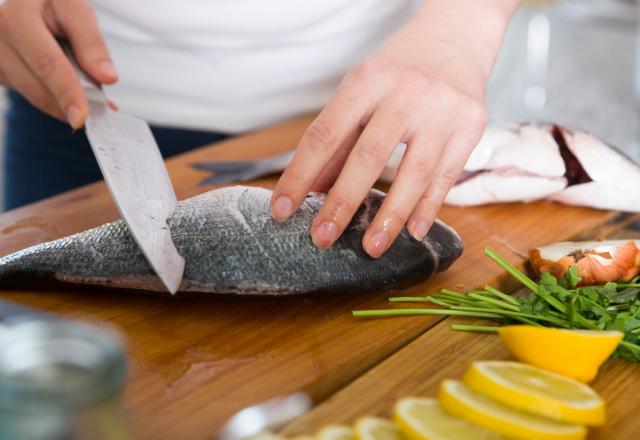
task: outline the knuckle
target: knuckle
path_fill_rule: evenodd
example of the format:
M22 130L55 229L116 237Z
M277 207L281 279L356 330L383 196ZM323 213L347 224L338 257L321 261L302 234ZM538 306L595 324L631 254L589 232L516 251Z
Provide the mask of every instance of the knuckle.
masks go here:
M429 216L429 214L438 211L439 204L433 199L431 195L424 195L420 201L416 210L417 213L424 216Z
M448 108L454 107L459 100L460 96L458 92L449 85L441 81L437 81L430 89L431 93L430 97L432 102L434 102L438 105L445 106Z
M400 226L400 227L406 223L408 219L408 215L403 212L398 208L393 206L389 206L385 211L383 217L390 220L390 224L393 225Z
M401 84L407 89L413 93L415 93L416 88L423 89L429 86L432 82L423 70L415 66L408 66L403 71L403 80Z
M30 87L28 93L28 98L31 103L40 108L49 105L50 97L49 93L41 87Z
M367 60L355 66L350 72L349 77L357 82L366 81L373 79L378 78L383 74L383 70L378 63L370 60Z
M376 168L382 168L386 163L386 150L380 142L374 142L369 143L365 146L361 146L354 149L355 156L361 164L367 167Z
M458 179L459 173L457 170L451 169L446 169L439 174L437 181L438 189L442 192L446 193L455 183Z
M472 98L468 98L463 100L461 108L463 109L465 118L468 122L474 126L485 126L489 117L489 113L485 105Z
M36 74L37 75L42 78L46 78L50 76L56 69L58 63L55 55L43 51L39 51L32 56L33 69Z
M414 108L411 97L401 101L401 103L395 104L392 109L385 114L386 124L390 127L409 127L414 119L414 112L412 112L413 107Z
M348 196L336 191L331 190L328 194L327 202L325 206L328 213L332 218L341 219L346 213L348 216L355 211L357 207L355 201Z
M474 102L468 106L468 117L470 121L472 128L476 131L482 131L486 126L488 122L489 117L489 113L486 107L482 104Z
M408 176L412 178L421 182L427 181L433 169L433 162L426 158L417 158L410 163L407 168L407 172Z
M323 153L329 150L332 145L336 143L336 138L332 130L327 123L320 119L318 119L311 124L306 131L302 143L303 145L314 153Z
M280 179L283 185L288 190L295 190L299 188L303 188L307 184L309 179L306 174L301 172L296 168L288 167L285 171L281 179Z

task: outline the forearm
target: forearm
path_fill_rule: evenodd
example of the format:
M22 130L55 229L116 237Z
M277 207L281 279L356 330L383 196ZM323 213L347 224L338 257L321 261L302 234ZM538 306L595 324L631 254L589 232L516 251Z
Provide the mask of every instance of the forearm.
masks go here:
M443 64L460 63L468 68L470 61L479 71L487 81L490 74L501 45L506 30L510 20L520 4L522 0L424 0L408 24L387 43L394 46L394 40L401 39L404 46L417 56L416 61L424 60L424 65L434 66L434 57L438 57ZM455 47L456 53L450 52ZM409 49L406 45L413 46Z

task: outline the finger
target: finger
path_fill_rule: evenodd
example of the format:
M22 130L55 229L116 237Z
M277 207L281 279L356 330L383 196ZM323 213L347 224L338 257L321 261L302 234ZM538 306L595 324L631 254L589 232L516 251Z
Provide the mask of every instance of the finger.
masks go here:
M346 139L361 129L362 122L367 112L368 100L354 95L353 92L339 92L335 98L325 107L304 133L296 150L294 157L283 173L279 180L273 195L271 207L273 217L281 221L286 219L300 206L313 184Z
M446 126L440 120L434 119L429 123L430 127L409 140L408 148L401 163L394 181L383 203L368 229L363 238L363 249L374 258L379 258L391 245L403 228L423 194L436 168L442 154L442 148L450 132L439 129Z
M82 127L88 112L88 106L85 95L78 78L58 43L46 26L38 10L34 11L30 8L16 8L12 10L17 16L10 23L9 39L11 44L36 77L45 84L56 99L57 103L64 113L69 124L75 129Z
M69 40L75 55L81 68L98 82L110 84L117 80L118 76L101 34L93 8L87 0L69 0L53 3L54 12L65 35Z
M349 136L348 136L343 144L321 173L312 186L311 191L328 192L335 182L341 171L355 143L362 132L362 130L358 130Z
M311 233L314 243L320 248L329 248L342 233L358 208L381 173L386 163L397 144L405 134L407 119L403 113L397 111L379 110L374 113L352 150L341 172L329 194L323 206L314 220Z
M1 82L11 88L15 89L33 105L51 116L64 120L64 115L61 111L54 97L45 85L35 77L31 71L18 54L13 51L10 47L0 42L0 69L3 73L4 78Z
M473 148L478 142L482 132L478 133L461 133L455 134L447 141L440 161L432 179L416 206L408 221L408 229L416 239L422 240L432 225L450 189L456 182L463 169L467 159Z

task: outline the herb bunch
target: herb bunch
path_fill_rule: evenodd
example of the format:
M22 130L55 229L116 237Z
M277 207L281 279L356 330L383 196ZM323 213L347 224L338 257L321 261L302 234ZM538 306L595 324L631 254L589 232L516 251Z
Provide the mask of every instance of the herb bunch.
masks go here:
M557 328L594 330L618 330L625 334L613 357L640 362L640 277L628 282L610 282L603 285L577 287L581 279L575 267L570 267L566 275L559 280L549 273L543 273L538 284L507 261L491 248L485 248L485 254L505 270L529 290L529 294L514 296L508 295L489 285L462 293L446 289L424 297L390 297L389 302L415 302L436 304L443 308L367 310L353 311L353 316L362 317L412 315L444 315L488 319L503 325L516 323ZM487 326L452 324L452 330L488 332L497 332L497 326Z

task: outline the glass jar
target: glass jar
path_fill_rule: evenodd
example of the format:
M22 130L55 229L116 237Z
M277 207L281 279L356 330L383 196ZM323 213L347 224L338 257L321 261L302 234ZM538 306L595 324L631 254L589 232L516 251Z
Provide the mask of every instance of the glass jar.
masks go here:
M126 376L126 362L119 343L111 334L90 326L71 321L51 320L28 320L0 327L0 440L121 439L127 436L117 401L118 392L122 389Z

